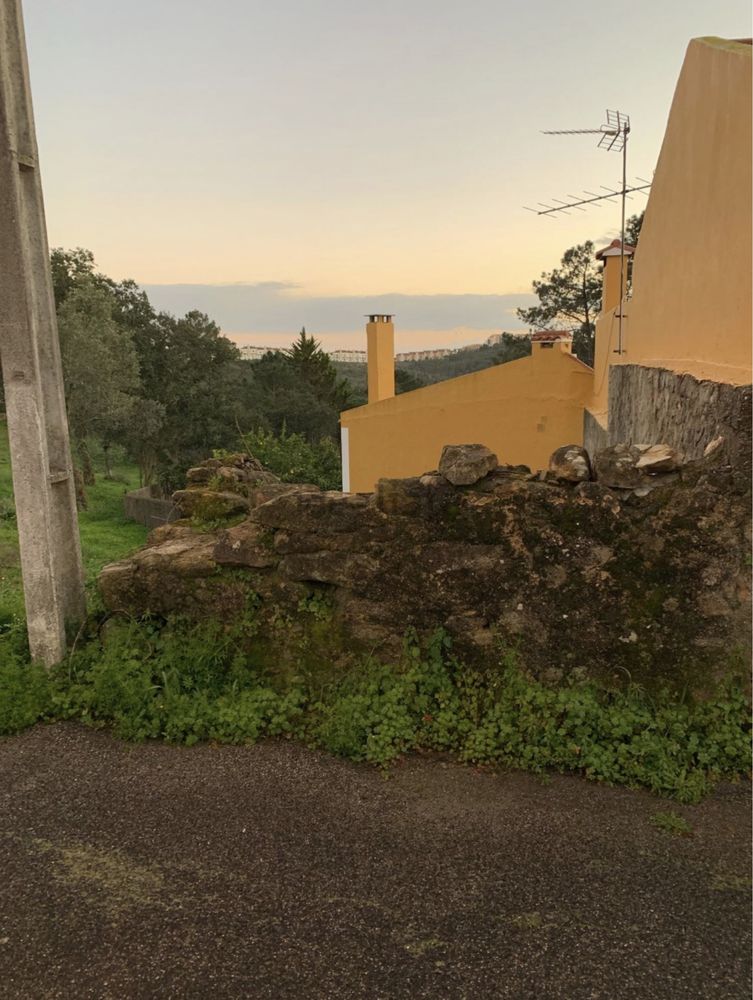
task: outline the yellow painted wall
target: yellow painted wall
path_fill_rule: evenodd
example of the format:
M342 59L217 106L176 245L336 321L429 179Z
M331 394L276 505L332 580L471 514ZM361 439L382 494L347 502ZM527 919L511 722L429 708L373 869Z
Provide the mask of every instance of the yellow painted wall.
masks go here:
M616 355L619 339L619 326L618 311L616 307L606 312L602 312L597 318L595 326L595 339L593 393L588 405L592 412L601 414L602 420L606 421L608 402L609 367L622 357L627 360L625 355ZM623 345L628 342L629 320L629 304L623 317L622 335ZM634 357L631 363L640 363Z
M628 320L623 355L608 353L604 344L595 364L597 390L606 352L613 362L662 367L701 378L746 385L751 381L752 274L751 243L751 82L752 50L749 44L704 37L690 42L675 93L634 262L633 294L627 305ZM608 314L599 321L596 340L604 340L612 328L612 351L616 345L617 325Z
M606 426L609 366L624 363L661 367L700 378L742 384L751 382L752 273L751 244L751 45L707 37L689 44L673 102L634 263L632 297L625 305L622 329L622 353L618 355L618 309L607 310L597 319L595 371L576 361L561 343L550 349L534 345L533 356L342 413L343 442L349 459L349 489L355 492L372 490L378 478L411 476L436 467L443 444L480 442L495 450L501 462L543 468L555 447L582 442L584 407Z
M436 469L444 444L482 443L495 451L501 463L526 464L535 469L546 468L551 452L561 445L582 441L583 407L591 392L593 371L573 357L565 344L556 343L551 349L534 344L532 356L443 382L341 413L341 420L349 452L350 492L370 492L380 477L407 477Z
M373 316L367 324L367 357L368 401L371 403L395 396L395 363L394 340L394 324L384 316Z

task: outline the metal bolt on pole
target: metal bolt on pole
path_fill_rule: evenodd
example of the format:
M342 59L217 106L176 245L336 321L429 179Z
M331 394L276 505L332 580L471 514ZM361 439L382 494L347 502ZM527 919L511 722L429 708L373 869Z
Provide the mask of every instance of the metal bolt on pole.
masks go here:
M49 665L61 661L66 651L66 625L81 622L86 612L74 482L69 442L58 337L21 6L21 0L0 0L0 347L29 640L32 657Z

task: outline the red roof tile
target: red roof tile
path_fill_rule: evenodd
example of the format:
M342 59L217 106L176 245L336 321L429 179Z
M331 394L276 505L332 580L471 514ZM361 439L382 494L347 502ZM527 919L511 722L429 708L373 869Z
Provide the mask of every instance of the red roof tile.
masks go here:
M617 238L612 241L609 245L596 252L595 257L598 260L602 260L604 256L608 254L611 256L615 250L619 250L622 242ZM631 256L635 251L635 247L625 242L624 249L625 256Z

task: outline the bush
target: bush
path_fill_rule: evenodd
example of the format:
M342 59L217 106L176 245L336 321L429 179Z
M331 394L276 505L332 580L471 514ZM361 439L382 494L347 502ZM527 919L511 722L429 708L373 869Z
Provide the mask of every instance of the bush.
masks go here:
M33 665L26 662L12 650L3 644L0 648L0 734L14 734L33 724L50 711L52 704L52 694L50 680L46 670L38 665Z
M240 435L244 450L258 459L264 466L277 475L285 482L297 482L314 484L325 490L341 490L341 461L339 448L332 438L323 438L317 443L311 443L301 434L286 432L284 428L279 434L261 429Z

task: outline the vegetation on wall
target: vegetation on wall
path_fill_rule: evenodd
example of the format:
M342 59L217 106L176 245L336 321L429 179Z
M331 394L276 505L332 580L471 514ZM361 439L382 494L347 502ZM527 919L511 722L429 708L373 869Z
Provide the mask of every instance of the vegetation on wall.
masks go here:
M104 636L96 633L52 673L27 665L11 645L0 646L0 733L16 732L40 719L75 719L94 726L112 726L119 737L132 740L159 738L189 745L203 739L242 744L273 736L295 738L348 758L386 766L408 751L421 750L449 751L462 761L544 772L549 769L580 773L593 780L644 788L686 802L697 801L718 779L746 773L750 763L748 711L743 695L731 688L720 689L716 697L696 704L646 694L635 685L619 691L576 680L555 689L529 679L510 654L502 654L499 670L492 675L472 671L454 658L446 635L439 633L422 645L409 636L400 662L386 665L366 659L342 674L325 662L308 671L300 669L283 681L254 658L254 623L251 615L230 631L214 624L111 622ZM314 596L302 603L301 614L326 625L328 607Z

